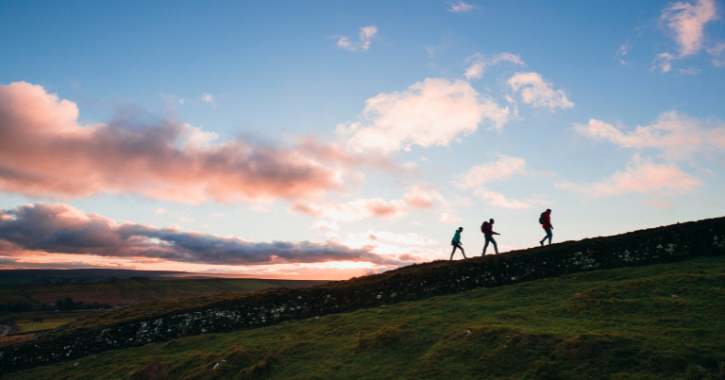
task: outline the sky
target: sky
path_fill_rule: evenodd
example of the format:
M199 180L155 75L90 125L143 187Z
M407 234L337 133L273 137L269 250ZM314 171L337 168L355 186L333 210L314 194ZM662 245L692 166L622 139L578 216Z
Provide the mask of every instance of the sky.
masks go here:
M6 1L0 7L0 269L51 269L108 268L181 271L265 278L340 280L449 257L454 230L463 226L462 241L468 258L482 255L481 222L493 218L499 252L536 247L545 234L537 220L543 210L552 209L553 243L602 236L725 215L725 27L722 1L480 1L212 1Z

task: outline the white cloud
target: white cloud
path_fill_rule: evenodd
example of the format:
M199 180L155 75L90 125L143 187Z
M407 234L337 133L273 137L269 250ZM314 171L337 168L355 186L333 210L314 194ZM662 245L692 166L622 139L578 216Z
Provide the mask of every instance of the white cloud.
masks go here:
M324 221L325 220L321 220L314 222L311 227L311 229L321 230L326 231L339 231L340 228L338 224L334 222Z
M209 217L214 218L223 218L225 215L222 213L213 213L209 215Z
M464 75L468 80L481 78L485 72L486 68L502 61L508 61L520 65L524 65L524 62L520 58L520 56L504 52L506 53L499 53L488 59L484 55L477 53L467 59L466 62L471 62L471 65L467 69Z
M702 182L682 171L674 164L668 165L653 164L650 159L641 158L639 154L635 154L630 161L625 171L617 171L610 177L588 186L584 186L566 182L557 184L556 188L580 192L588 195L593 198L633 193L652 194L680 194L692 191L694 187L702 185Z
M626 41L625 43L621 45L616 54L616 56L623 65L627 65L627 62L622 59L631 49L632 47L629 42L630 41Z
M697 68L693 67L691 67L687 69L679 69L680 72L684 74L691 75L695 76L699 74L701 70Z
M687 2L680 2L672 3L662 11L662 15L660 19L660 26L665 32L665 34L672 38L677 44L678 50L678 54L663 53L659 54L655 60L654 65L660 68L661 72L668 72L671 68L671 61L677 59L696 54L703 48L704 40L704 29L706 24L719 18L714 0L698 0L694 5Z
M467 172L460 176L461 178L458 182L458 186L465 189L474 188L482 186L487 182L499 180L518 174L526 174L526 163L524 159L520 158L507 156L499 154L499 160L472 167Z
M162 215L167 213L169 211L163 208L158 208L155 210L155 214L157 214Z
M714 66L719 67L725 66L725 43L721 42L717 42L717 43L706 51L715 58L713 58L712 62Z
M348 147L354 151L379 150L386 154L402 149L409 150L412 145L418 145L423 147L438 146L446 146L461 135L467 135L475 132L480 124L487 120L497 128L501 128L510 118L509 107L501 108L492 98L478 94L468 82L460 80L451 82L441 78L428 78L409 87L406 91L380 94L367 100L362 116L367 122L366 126L361 122L338 126L338 134L349 136Z
M205 93L203 93L202 98L201 96L202 101L210 103L212 103L214 102L214 98L213 95Z
M503 194L495 192L489 190L484 187L482 187L475 190L474 193L482 199L485 200L488 205L498 207L510 209L525 209L530 208L533 206L529 203L513 199L507 199Z
M519 92L524 103L531 104L535 107L549 107L552 112L557 107L563 109L574 107L574 103L570 102L562 90L553 90L553 84L544 80L541 75L535 72L519 72L510 78L507 82L514 92Z
M484 184L508 178L515 175L529 175L534 174L527 171L525 159L514 157L499 154L499 159L494 162L485 163L481 165L471 167L467 172L458 176L457 186L464 189L475 189L474 194L491 206L513 209L523 209L532 207L532 204L539 204L543 202L529 199L526 202L518 200L506 198L503 194L489 190Z
M449 2L450 8L448 8L448 12L449 11L457 13L464 13L469 12L476 9L480 9L480 7L479 6L466 3L461 0L457 0L459 1L457 3L451 2Z
M442 213L440 216L440 221L445 224L449 224L461 221L463 220L459 216L447 213Z
M343 36L335 36L339 38L338 39L337 46L344 49L352 51L360 50L365 51L369 49L370 44L372 40L376 35L378 31L377 26L367 26L360 28L359 38L359 42L352 42L349 37Z
M696 154L722 153L725 148L725 123L717 120L707 122L711 125L706 127L704 122L696 118L681 115L676 111L663 112L651 126L638 126L628 132L621 126L617 127L599 120L591 119L587 125L574 124L574 131L597 140L608 141L621 147L639 149L649 148L660 149L663 157L672 160L687 160Z

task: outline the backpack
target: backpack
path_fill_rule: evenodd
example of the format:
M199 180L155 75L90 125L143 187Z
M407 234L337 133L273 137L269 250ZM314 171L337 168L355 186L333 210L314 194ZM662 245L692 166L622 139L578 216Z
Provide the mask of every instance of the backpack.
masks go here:
M486 220L481 226L481 232L484 233L486 232L486 228L488 224L488 223Z
M545 216L546 212L542 212L539 219L539 223L543 225L544 223L545 225Z

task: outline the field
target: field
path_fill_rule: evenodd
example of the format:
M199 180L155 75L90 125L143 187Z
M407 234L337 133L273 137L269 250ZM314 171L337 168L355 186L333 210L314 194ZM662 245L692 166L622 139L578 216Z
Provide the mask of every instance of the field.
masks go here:
M62 325L68 324L80 318L104 312L105 311L76 311L72 312L34 312L12 313L4 313L0 314L0 321L13 321L13 324L17 326L16 334L28 333L43 330L54 329Z
M63 300L67 297L76 302L83 302L86 306L95 303L113 306L121 306L147 302L185 297L193 297L224 293L240 293L283 286L292 287L316 285L325 281L299 281L277 280L239 279L180 279L176 280L148 280L144 281L122 280L111 282L95 282L5 286L0 288L0 304L15 304L19 302L32 305L37 309L44 305L49 309L55 309L53 305L57 300Z
M220 334L206 334L93 355L69 362L8 374L6 379L217 379L526 379L722 379L725 374L725 257L709 257L679 263L586 272L489 289L481 288L457 294L292 322L256 329Z

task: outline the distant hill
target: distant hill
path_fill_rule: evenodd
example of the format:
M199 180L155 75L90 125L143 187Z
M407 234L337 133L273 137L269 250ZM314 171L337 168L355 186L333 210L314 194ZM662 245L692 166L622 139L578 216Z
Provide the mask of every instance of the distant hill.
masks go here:
M113 278L120 280L135 278L147 278L153 280L196 279L223 278L237 278L258 279L250 276L242 276L234 274L214 273L199 273L175 271L155 271L133 270L109 269L84 269L62 270L30 269L15 269L13 270L0 270L0 286L78 282L89 282L106 281ZM281 279L275 279L276 282Z
M32 284L22 283L11 286L0 286L0 312L66 309L81 309L105 307L110 308L154 301L228 293L233 294L280 287L293 288L317 285L327 282L322 280L237 279L213 278L193 279L188 273L174 272L120 271L78 270L59 281ZM103 280L87 281L71 281L72 275L81 280L92 274ZM56 274L43 271L21 271L44 277ZM58 301L64 301L71 299L74 306L56 305ZM0 277L7 274L18 275L14 270L0 273ZM109 274L123 275L117 280L114 276L104 277ZM183 275L184 279L175 279L179 273Z

